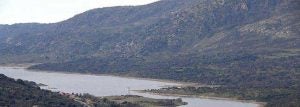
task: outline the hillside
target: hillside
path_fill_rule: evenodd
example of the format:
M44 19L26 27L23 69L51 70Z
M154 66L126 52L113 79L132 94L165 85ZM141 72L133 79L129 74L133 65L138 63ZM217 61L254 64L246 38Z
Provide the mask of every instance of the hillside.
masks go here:
M62 106L82 106L81 104L70 99L57 93L49 92L51 91L42 90L34 83L21 80L16 80L9 78L2 74L0 74L0 106L5 107L9 106L20 107L31 107L35 105L40 106L51 106L55 107Z
M63 22L55 24L63 26L58 30L53 29L52 33L62 33L63 35L49 33L35 39L40 38L44 40L34 40L33 44L30 49L20 49L20 53L24 52L28 54L16 55L19 57L25 55L33 55L35 58L28 57L20 59L23 61L29 58L32 61L50 62L51 63L30 67L32 68L48 70L85 72L118 74L133 76L157 78L170 79L183 81L198 82L210 84L238 85L253 86L279 86L281 87L299 85L297 83L299 75L299 35L299 1L295 0L245 0L219 1L204 0L196 1L190 0L186 1L178 0L164 0L159 2L147 5L134 7L118 7L95 9L76 16ZM35 50L40 52L37 57ZM15 48L6 48L10 50Z
M92 73L99 73L164 79L221 85L229 87L248 87L257 89L274 88L282 88L286 89L293 88L299 89L300 77L300 29L300 0L161 0L161 1L146 5L138 6L113 7L94 9L75 16L67 20L58 23L46 24L38 24L34 23L28 24L0 25L0 63L44 63L28 68L33 69L71 72Z
M0 62L6 63L13 62L45 62L51 61L55 62L60 61L72 60L84 57L105 57L111 55L121 55L125 52L127 56L132 55L138 51L134 47L141 47L137 45L143 45L141 39L142 35L138 35L144 32L137 28L144 26L149 26L154 23L158 23L161 18L173 11L177 11L179 8L183 8L184 4L188 5L192 3L178 0L174 2L171 0L164 0L164 1L142 6L132 7L114 7L95 9L76 16L68 20L59 23L47 24L18 24L0 27L0 38L1 36L0 45L1 47L0 52L3 57ZM129 46L129 43L134 41L139 42L136 46ZM136 36L140 36L137 39Z
M191 54L203 55L218 54L228 54L241 52L246 53L250 52L264 56L270 56L273 52L291 55L298 51L299 43L297 43L299 31L297 29L299 17L299 2L296 0L287 0L283 1L279 0L247 0L236 0L223 2L219 0L212 1L210 0L164 0L151 4L142 6L130 7L115 7L103 8L91 10L62 22L50 24L27 24L3 25L0 29L0 52L2 57L0 62L4 63L15 62L62 62L89 57L108 57L112 56L129 57L133 56L142 57L149 57L153 59L159 56L166 57L181 54L188 56Z

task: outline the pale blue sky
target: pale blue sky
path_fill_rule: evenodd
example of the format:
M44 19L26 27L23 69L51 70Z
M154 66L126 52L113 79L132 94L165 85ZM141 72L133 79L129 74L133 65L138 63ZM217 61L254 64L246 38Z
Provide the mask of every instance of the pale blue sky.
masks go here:
M141 5L151 3L159 0L0 0L0 24L26 23L30 22L49 23L58 22L69 18L75 15L94 8L105 7L117 6L132 5Z

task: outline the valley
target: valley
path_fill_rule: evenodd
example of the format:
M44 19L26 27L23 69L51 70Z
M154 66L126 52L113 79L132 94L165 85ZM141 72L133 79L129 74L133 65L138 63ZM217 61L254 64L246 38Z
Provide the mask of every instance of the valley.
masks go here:
M0 25L0 65L22 64L33 63L21 71L50 71L54 74L59 73L105 75L111 75L125 77L146 78L180 82L203 84L209 87L186 86L179 89L175 87L149 87L136 89L158 94L172 94L204 96L231 98L241 100L250 100L258 102L264 102L266 107L300 107L299 95L300 83L300 0L161 0L150 4L137 6L121 6L92 9L61 22L44 24L40 23L24 23L9 25ZM76 91L84 91L70 85L65 91L69 92ZM96 83L103 80L92 77L83 79ZM104 90L88 90L89 94L96 95ZM45 77L45 79L37 78L45 82L58 81ZM197 105L204 104L197 100L198 103L187 103ZM80 78L80 76L73 75L69 78ZM11 75L17 75L22 77L23 73ZM118 93L119 96L125 93Z

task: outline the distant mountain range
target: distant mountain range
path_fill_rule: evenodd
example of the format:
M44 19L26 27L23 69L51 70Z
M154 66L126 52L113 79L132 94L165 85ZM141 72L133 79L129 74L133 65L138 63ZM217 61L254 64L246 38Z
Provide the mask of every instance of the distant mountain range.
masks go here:
M31 67L31 69L35 69L82 72L103 73L144 77L158 78L215 84L253 86L284 87L299 86L300 56L300 0L161 0L161 1L146 5L138 6L113 7L94 9L75 16L67 20L58 23L46 24L30 23L26 24L0 25L0 63L45 63Z

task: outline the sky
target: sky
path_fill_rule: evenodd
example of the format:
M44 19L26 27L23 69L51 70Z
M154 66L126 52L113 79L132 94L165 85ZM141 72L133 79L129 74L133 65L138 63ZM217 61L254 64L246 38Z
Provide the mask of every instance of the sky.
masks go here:
M0 0L0 24L4 24L25 23L37 22L40 23L52 23L62 21L72 17L77 14L84 12L91 9L103 7L120 6L137 5L141 5L148 4L159 0Z

